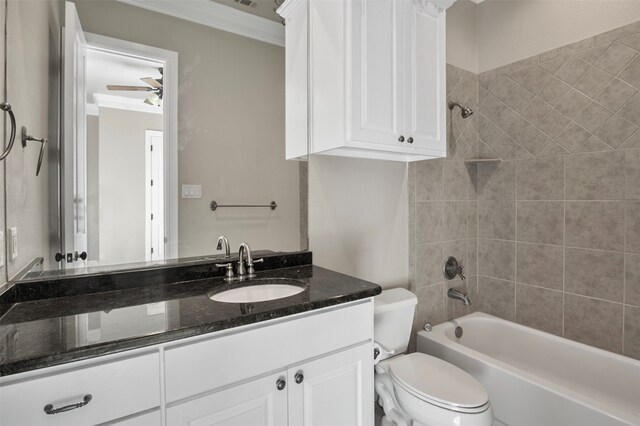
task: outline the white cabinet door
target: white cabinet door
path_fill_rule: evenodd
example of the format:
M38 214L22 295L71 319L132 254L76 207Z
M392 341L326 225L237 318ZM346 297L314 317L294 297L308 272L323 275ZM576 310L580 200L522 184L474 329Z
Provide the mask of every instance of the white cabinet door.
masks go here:
M403 56L403 2L394 0L351 1L351 78L349 86L351 93L347 95L347 101L351 103L351 113L350 140L355 141L400 146L406 145L398 140L401 135L403 99L403 87L402 80L404 71Z
M289 401L289 420L291 426L337 426L341 425L358 426L374 425L373 354L373 347L370 342L356 347L289 368L288 373ZM295 380L298 373L303 376Z
M287 425L287 389L290 385L286 380L286 371L254 380L223 390L168 408L167 413L167 426L214 426L274 426ZM282 389L278 389L278 380L284 380L286 386Z
M285 34L286 43L285 56L285 66L286 96L285 105L286 149L286 159L295 159L306 158L308 151L308 59L308 41L307 37L308 31L308 1L300 1L290 5L291 9L286 19Z
M446 156L446 121L445 108L446 92L445 34L446 12L432 14L420 9L419 2L412 0L404 0L405 21L405 77L404 128L406 133L405 137L413 139L412 147L416 149L433 151L426 154L437 156Z

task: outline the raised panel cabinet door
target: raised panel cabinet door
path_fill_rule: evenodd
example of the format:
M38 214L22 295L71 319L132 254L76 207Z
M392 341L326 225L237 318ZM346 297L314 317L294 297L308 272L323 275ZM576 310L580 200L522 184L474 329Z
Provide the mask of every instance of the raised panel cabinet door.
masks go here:
M285 58L285 76L286 88L285 97L286 159L293 159L306 158L308 151L308 25L308 1L297 1L292 4L287 12L285 20L285 37L286 41Z
M289 395L289 414L290 426L334 426L338 425L361 426L369 426L374 424L373 347L370 342L293 367L288 369Z
M407 138L412 138L412 147L425 154L440 157L446 156L446 85L445 31L446 17L445 11L434 12L420 7L429 2L418 2L414 0L404 0L405 18L404 22L405 36L405 101L404 127Z
M402 146L407 142L400 142L402 121L403 95L403 51L402 42L403 2L395 0L356 0L350 3L351 39L350 59L351 69L351 77L348 82L346 101L351 103L350 114L350 141Z
M287 414L287 388L290 384L286 381L286 371L260 378L188 401L178 404L167 409L167 426L284 426L288 425Z

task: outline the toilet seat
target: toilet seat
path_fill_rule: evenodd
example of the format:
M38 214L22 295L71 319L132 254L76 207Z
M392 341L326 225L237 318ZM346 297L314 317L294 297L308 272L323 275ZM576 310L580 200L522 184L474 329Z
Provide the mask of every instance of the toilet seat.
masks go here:
M416 352L392 360L389 364L390 375L395 383L409 393L419 399L433 405L450 410L465 413L479 413L485 411L489 406L488 396L483 386L470 375L461 369L438 358Z

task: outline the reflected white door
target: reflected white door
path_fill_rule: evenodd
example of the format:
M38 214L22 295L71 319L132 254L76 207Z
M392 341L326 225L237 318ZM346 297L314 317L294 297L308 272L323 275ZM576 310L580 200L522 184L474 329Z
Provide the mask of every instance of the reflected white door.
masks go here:
M163 131L145 130L145 136L146 162L145 167L146 182L145 186L146 190L146 261L164 260L165 256L165 220L164 209L164 155Z
M62 215L63 252L68 253L81 253L87 251L86 164L86 119L85 114L86 92L85 86L86 76L86 42L74 3L65 2L64 52L64 83L63 94L64 101L62 157L61 195L62 203ZM79 259L72 263L62 263L69 267L81 267L86 265L84 261Z

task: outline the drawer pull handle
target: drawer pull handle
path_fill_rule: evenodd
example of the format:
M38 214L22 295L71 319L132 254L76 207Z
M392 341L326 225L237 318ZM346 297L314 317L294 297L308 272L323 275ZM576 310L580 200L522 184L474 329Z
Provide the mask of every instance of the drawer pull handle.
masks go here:
M72 404L58 408L54 409L52 404L45 405L44 410L46 414L51 415L72 410L83 407L89 403L92 399L92 395L86 394L83 398L83 402Z

